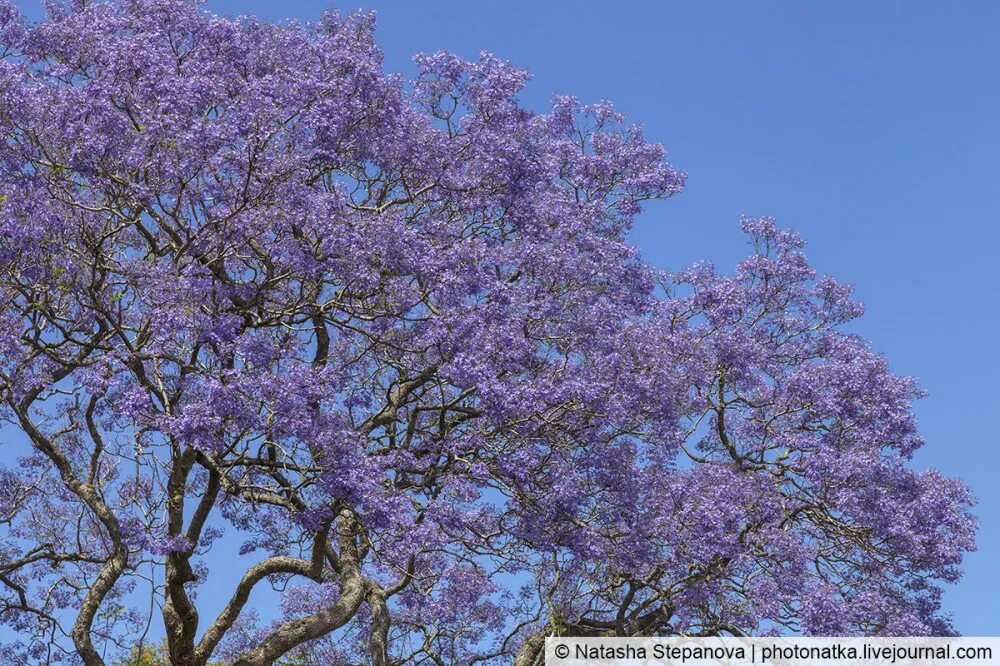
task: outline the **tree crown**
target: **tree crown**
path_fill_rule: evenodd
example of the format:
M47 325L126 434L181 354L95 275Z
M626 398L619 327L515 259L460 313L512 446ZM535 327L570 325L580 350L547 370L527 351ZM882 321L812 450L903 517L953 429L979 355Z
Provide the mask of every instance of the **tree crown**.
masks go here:
M31 453L0 467L0 621L16 632L0 649L7 660L101 664L115 654L135 662L163 657L138 642L155 614L172 664L356 663L537 664L544 635L738 634L788 630L816 634L948 634L954 630L940 611L940 583L957 580L963 553L975 547L970 493L960 482L906 465L921 441L910 405L920 390L842 325L862 314L848 287L809 268L800 237L766 218L742 220L752 251L730 276L703 263L673 274L643 264L626 237L643 203L679 193L685 176L611 106L557 96L546 113L530 112L517 97L529 74L487 53L472 63L446 53L418 57L414 82L384 72L372 15L327 13L307 26L215 17L188 0L119 0L50 5L47 20L29 25L6 0L0 6L0 397L6 434L19 433ZM234 544L254 561L211 616L199 600L220 550ZM257 618L249 595L267 583L284 590L280 617Z

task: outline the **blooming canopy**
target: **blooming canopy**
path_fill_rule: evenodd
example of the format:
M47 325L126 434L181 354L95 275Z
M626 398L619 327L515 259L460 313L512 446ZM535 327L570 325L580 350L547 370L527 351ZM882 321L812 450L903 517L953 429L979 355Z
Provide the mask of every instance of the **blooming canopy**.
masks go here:
M446 53L416 57L419 74L410 83L385 72L371 14L327 14L307 25L218 18L190 0L117 0L50 4L46 20L32 25L0 0L0 412L4 437L26 440L28 454L0 466L0 623L13 630L0 646L5 662L105 664L142 652L148 624L162 625L172 665L215 663L539 664L545 635L951 634L940 608L941 583L958 580L963 553L975 547L970 492L957 481L906 464L921 441L910 405L921 391L842 325L862 314L848 287L810 269L800 237L766 218L742 220L752 251L729 276L703 263L670 275L644 264L626 237L643 203L680 192L685 176L610 105L557 96L546 113L530 112L517 99L530 75L486 53L473 63ZM250 565L210 616L200 596L230 546ZM250 593L267 584L283 591L280 613L261 615Z

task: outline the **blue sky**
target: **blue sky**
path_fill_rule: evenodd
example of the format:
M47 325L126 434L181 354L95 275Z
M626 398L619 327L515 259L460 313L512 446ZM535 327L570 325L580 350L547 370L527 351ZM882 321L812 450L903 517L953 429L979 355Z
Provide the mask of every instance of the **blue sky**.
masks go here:
M412 74L411 54L445 49L472 58L485 49L531 70L536 76L522 97L529 106L542 109L553 93L573 94L587 101L610 99L634 121L645 123L648 137L667 145L672 163L688 172L688 188L678 197L648 209L633 235L647 260L666 269L709 258L726 270L746 253L738 223L741 214L776 216L780 225L795 227L809 240L809 255L819 270L853 283L870 312L855 328L888 356L896 372L917 376L931 395L916 406L928 444L915 461L965 479L980 498L980 551L968 558L966 580L948 591L945 602L962 634L1000 635L1000 575L996 570L1000 548L1000 454L993 428L999 410L991 397L998 368L995 330L1000 322L997 281L1000 166L1000 3L968 0L964 2L653 2L407 1L367 0L363 7L378 10L380 38L390 69ZM207 7L220 14L255 13L266 18L315 17L328 3L307 1L208 0ZM40 2L19 0L18 4L37 17ZM346 11L362 6L353 0L333 5Z

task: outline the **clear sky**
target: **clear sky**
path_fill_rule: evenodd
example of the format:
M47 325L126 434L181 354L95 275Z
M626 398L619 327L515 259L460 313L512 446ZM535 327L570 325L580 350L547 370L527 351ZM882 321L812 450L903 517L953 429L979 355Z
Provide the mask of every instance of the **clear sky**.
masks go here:
M412 53L447 50L472 58L485 49L531 70L535 77L522 98L540 110L554 93L573 94L586 101L610 99L633 120L646 124L648 138L667 145L672 162L689 173L688 187L680 196L647 210L633 236L648 261L667 269L708 258L727 270L746 252L738 223L741 214L773 215L781 225L797 228L810 242L808 254L819 270L853 283L870 313L855 327L889 357L895 372L917 376L931 395L916 406L928 442L915 461L966 479L980 499L980 550L968 558L965 581L948 591L945 602L962 634L1000 636L1000 452L994 428L1000 411L992 394L998 373L998 263L1000 208L1000 3L968 0L961 2L659 2L367 0L333 4L342 10L377 9L380 39L390 69L412 74ZM208 0L207 7L219 14L254 13L267 18L315 17L328 3L310 0ZM30 15L39 16L39 1L17 0Z

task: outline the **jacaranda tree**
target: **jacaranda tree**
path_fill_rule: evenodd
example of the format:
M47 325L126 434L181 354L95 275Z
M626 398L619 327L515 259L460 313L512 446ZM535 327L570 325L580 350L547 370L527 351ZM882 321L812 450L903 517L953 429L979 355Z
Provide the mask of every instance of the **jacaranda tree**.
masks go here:
M669 275L642 263L626 237L642 203L678 193L685 177L611 107L559 96L545 113L526 110L516 97L530 75L486 53L472 63L446 53L419 57L413 82L385 72L371 16L328 13L309 25L217 18L191 0L119 0L49 4L46 20L30 24L5 0L0 5L0 435L0 615L3 663L115 663L166 660L177 666L297 664L539 664L545 635L950 634L954 631L940 609L940 584L958 579L963 553L975 547L970 493L960 482L906 463L921 441L910 406L920 389L841 325L862 314L846 286L810 270L800 237L765 218L742 221L752 249L730 276L703 264Z

